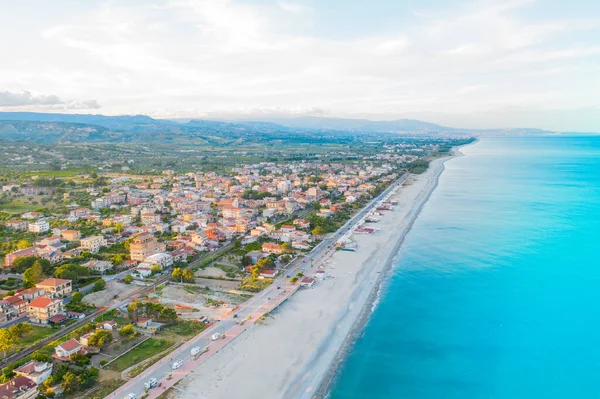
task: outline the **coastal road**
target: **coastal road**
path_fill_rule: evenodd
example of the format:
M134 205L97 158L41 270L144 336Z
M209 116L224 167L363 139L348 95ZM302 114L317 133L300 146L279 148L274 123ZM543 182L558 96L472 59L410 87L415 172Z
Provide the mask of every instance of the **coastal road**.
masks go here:
M116 398L123 398L130 393L135 393L139 398L145 391L144 383L154 377L161 383L161 387L150 390L148 399L157 398L162 392L177 383L215 353L238 336L253 323L274 309L291 296L300 286L286 283L281 280L276 281L282 285L273 284L249 300L224 318L182 345L173 352L150 367L138 376L131 380L111 394L105 397L109 399ZM207 349L205 353L194 358L190 352L193 347L198 347L202 350ZM172 369L173 363L180 361L184 364L176 370ZM224 337L214 341L210 338L217 332Z

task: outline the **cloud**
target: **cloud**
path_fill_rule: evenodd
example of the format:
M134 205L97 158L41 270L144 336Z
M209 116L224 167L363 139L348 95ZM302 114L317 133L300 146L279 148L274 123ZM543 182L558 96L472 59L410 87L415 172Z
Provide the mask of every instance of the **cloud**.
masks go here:
M60 99L54 95L39 95L37 96L28 91L23 91L19 93L4 91L0 93L0 106L10 107L13 106L36 105L53 105L61 103Z
M81 109L97 109L101 107L96 100L90 100L63 102L57 95L35 95L28 91L22 90L24 91L18 92L0 91L0 107L13 107L40 106L48 108Z
M306 12L313 11L313 8L309 6L297 3L295 3L287 1L279 1L279 5L282 10L293 13L302 13Z

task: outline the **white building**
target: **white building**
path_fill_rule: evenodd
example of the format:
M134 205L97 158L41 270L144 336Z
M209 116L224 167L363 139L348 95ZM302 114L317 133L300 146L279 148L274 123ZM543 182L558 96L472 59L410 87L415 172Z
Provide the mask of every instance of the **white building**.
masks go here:
M45 233L49 231L50 230L50 226L48 222L44 220L39 220L28 224L28 229L30 232L37 233Z
M151 265L159 265L162 269L167 268L173 265L173 258L170 254L166 253L158 253L152 255L145 258L144 263Z
M99 252L100 248L106 246L107 242L103 236L92 236L81 239L80 243L82 248L83 248L94 254Z

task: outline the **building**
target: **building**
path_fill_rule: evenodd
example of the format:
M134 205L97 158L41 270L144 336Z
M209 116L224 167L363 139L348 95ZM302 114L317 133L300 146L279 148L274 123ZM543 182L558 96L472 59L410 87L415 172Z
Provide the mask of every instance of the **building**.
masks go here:
M264 243L262 246L262 251L268 253L275 254L279 254L283 252L281 245L273 243Z
M28 223L27 221L17 220L14 220L6 222L6 227L16 230L28 230Z
M17 292L17 296L21 297L23 299L28 303L35 299L39 297L45 296L45 291L44 289L35 287L30 287L32 288L25 289Z
M71 356L78 353L83 354L87 353L85 346L75 339L73 338L61 344L60 344L55 347L55 352L54 357L58 359L64 360L68 360Z
M38 394L37 385L34 381L24 376L19 376L6 383L0 385L0 398L5 399L31 399L36 398Z
M48 222L44 220L37 220L39 221L32 222L28 224L28 229L29 231L37 234L44 233L48 232L50 230L50 226Z
M80 231L76 230L66 230L61 233L62 238L63 238L68 241L78 241L81 239L81 235Z
M15 309L17 312L17 316L19 317L27 314L27 301L22 298L22 297L16 295L14 296L8 296L4 298L4 300L11 304Z
M111 331L115 330L118 328L118 324L113 320L109 320L109 321L102 322L97 325L97 329L99 329Z
M173 258L170 254L166 253L158 253L147 257L144 261L144 263L146 263L150 265L159 265L162 269L167 268L173 265Z
M34 323L44 324L48 324L51 322L49 320L52 316L63 313L63 305L62 300L53 299L45 297L40 297L31 301L28 305L28 314L30 321Z
M51 374L53 369L53 363L48 363L33 360L14 370L14 374L28 378L33 381L38 385L42 384Z
M89 252L93 254L98 253L101 247L107 246L107 242L103 236L91 236L81 239L80 243L82 248L86 249Z
M15 260L22 257L37 256L38 252L38 248L34 247L30 247L24 249L18 250L10 253L5 256L5 267L9 268L12 267Z
M113 263L109 261L93 260L91 260L81 265L83 266L101 274L105 274L105 273L113 268Z
M313 278L309 277L305 277L300 280L300 286L303 287L309 288L311 287L315 284L316 280Z
M4 323L18 317L18 309L11 302L4 299L5 300L0 300L0 324Z
M72 292L72 285L71 280L62 279L54 278L50 278L36 284L36 288L43 289L48 297L53 298L63 298L69 296Z
M272 279L276 277L278 273L278 271L276 270L266 269L268 270L263 270L260 272L259 279L269 278Z
M142 262L148 257L155 254L164 252L166 251L166 247L163 243L159 243L151 234L143 233L136 236L130 244L130 251L131 259L137 261Z

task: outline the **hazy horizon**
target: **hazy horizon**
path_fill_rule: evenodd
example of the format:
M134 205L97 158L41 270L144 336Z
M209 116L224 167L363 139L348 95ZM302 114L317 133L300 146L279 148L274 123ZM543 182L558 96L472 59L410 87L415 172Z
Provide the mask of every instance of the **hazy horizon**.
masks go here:
M456 1L393 2L388 0L376 0L368 3L336 0L322 4L313 0L168 0L109 2L77 2L61 0L53 2L3 3L0 7L0 35L14 40L2 40L0 48L5 56L0 67L0 111L87 113L108 115L141 114L159 118L259 119L266 116L320 116L377 120L414 119L458 128L536 128L559 131L600 132L600 99L595 94L600 87L600 48L593 38L600 34L600 4L587 0L575 0L566 7L558 0Z

